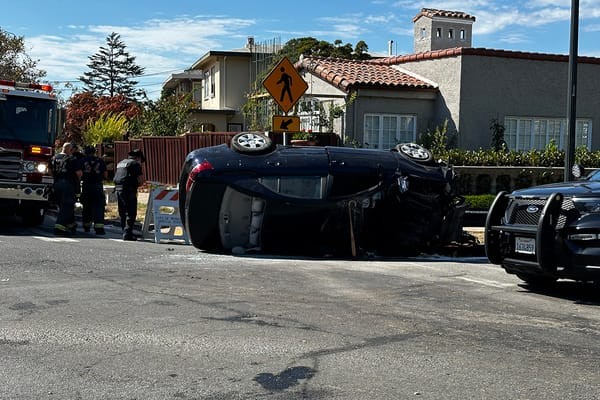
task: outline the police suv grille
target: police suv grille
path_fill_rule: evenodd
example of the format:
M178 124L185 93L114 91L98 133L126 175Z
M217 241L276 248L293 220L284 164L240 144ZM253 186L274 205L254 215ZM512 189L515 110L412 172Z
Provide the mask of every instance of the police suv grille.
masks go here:
M21 165L22 161L22 153L19 151L7 150L0 147L0 179L7 180L18 180L20 176Z
M515 198L510 204L507 211L508 223L510 224L537 225L541 216L542 211L547 200L543 199ZM573 201L569 198L564 198L561 206L561 210L555 227L559 229L564 227L568 222L577 216L578 212L575 207Z
M528 199L515 199L510 206L510 213L509 224L537 225L546 200ZM536 211L532 213L532 206L535 206Z

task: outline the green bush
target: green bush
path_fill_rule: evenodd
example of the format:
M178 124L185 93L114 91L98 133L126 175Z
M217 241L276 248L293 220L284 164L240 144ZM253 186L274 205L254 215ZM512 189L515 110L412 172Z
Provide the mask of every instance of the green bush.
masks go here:
M446 161L449 165L464 166L528 166L551 167L564 167L565 157L565 152L559 149L554 141L553 141L542 150L535 149L523 152L512 150L508 151L504 150L487 150L481 149L477 150L449 149L445 149L435 146L432 152L435 159L441 159ZM590 151L584 147L576 148L575 157L575 162L582 165L586 168L600 168L600 151Z
M468 209L475 210L488 210L496 196L492 194L480 194L478 195L466 195L464 196L466 204Z

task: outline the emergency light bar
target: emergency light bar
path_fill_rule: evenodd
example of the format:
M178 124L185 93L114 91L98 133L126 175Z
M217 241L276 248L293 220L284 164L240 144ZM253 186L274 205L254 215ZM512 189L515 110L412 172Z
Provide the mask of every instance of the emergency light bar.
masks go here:
M54 89L51 85L43 84L23 83L12 81L4 80L0 80L0 85L9 86L20 89L27 89L40 90L48 92L50 92Z

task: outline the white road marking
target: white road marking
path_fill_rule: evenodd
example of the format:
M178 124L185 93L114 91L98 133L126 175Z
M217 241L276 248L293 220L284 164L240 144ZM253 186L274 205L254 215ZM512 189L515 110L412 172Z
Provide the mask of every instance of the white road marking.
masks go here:
M79 240L70 238L62 237L55 237L37 236L33 236L33 238L44 241L49 242L79 242Z
M515 284L509 283L502 283L500 282L481 279L476 279L464 277L456 277L459 279L473 283L475 283L487 286L499 288L504 288L508 287L515 286Z

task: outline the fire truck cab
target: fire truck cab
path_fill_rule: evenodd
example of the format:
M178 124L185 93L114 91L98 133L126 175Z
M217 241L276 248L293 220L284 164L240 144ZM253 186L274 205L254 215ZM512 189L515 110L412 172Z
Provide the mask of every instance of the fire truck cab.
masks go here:
M53 146L57 133L57 100L50 85L31 84L0 80L0 214L20 216L25 224L34 226L43 223L45 212L49 205L49 197L53 181L48 167L54 152Z

